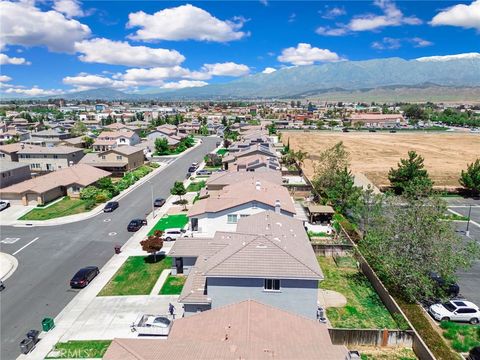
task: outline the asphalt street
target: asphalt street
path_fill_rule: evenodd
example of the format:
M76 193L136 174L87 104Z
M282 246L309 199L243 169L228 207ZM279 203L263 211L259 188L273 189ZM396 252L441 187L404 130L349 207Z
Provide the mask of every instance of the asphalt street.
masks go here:
M470 239L473 239L480 243L480 201L471 199L457 199L453 198L448 200L449 208L457 213L465 216L469 216L470 206L471 205L470 219L474 222L470 222L468 230ZM476 260L470 269L464 271L460 271L457 273L458 279L458 283L460 287L460 294L480 307L480 260ZM455 222L455 227L458 234L466 239L467 222Z
M5 282L7 288L0 293L1 346L0 359L5 360L15 359L19 354L19 343L29 329L41 329L41 319L48 317L54 317L69 303L79 290L70 289L69 280L79 268L89 265L95 265L101 267L113 256L115 244L124 244L132 234L125 231L130 219L142 217L151 212L151 187L149 183L145 183L129 193L119 201L120 207L112 213L102 213L90 219L63 225L31 228L21 227L0 227L1 251L14 255L18 259L19 265L15 273ZM150 181L153 186L154 196L167 198L170 194L170 190L175 180L184 180L190 163L202 161L204 156L216 147L217 138L207 137L200 146L174 161L166 168L155 176Z

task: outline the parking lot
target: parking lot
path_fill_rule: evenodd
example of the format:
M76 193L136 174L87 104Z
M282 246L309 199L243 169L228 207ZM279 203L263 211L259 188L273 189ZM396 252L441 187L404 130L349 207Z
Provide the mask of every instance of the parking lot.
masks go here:
M467 217L470 211L470 222L468 227L469 233L469 238L466 237L467 222L455 222L455 226L459 235L466 239L473 239L480 243L480 200L453 198L455 199L448 199L449 209L454 212ZM458 283L460 286L460 293L467 299L480 306L480 260L476 260L472 268L465 271L458 272Z

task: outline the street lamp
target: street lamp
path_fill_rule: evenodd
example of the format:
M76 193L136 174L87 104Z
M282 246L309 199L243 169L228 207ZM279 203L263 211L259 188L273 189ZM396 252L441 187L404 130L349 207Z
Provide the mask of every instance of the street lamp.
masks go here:
M153 185L151 181L149 180L146 181L150 184L151 192L151 197L152 213L152 217L154 220L155 216L155 213L154 198Z

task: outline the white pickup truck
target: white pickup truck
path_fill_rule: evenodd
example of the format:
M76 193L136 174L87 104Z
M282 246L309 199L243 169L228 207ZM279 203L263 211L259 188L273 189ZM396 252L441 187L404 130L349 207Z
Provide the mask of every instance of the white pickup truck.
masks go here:
M172 321L165 315L153 315L145 314L143 315L139 315L136 320L131 326L131 331L136 332L140 335L161 336L168 336L172 323Z

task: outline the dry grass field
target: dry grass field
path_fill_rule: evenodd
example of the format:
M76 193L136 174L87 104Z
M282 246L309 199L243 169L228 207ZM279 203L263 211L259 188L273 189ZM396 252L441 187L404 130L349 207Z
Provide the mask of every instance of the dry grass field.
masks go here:
M437 187L457 187L459 175L462 169L480 157L480 138L479 134L461 133L428 133L412 132L384 133L352 132L348 133L338 132L282 132L282 141L286 144L290 138L290 147L296 150L300 149L309 153L309 159L305 161L304 171L309 178L313 175L313 164L321 151L342 140L350 154L351 169L355 173L363 173L377 186L389 185L388 172L391 167L395 167L401 158L406 158L408 150L414 150L425 158L425 165Z

